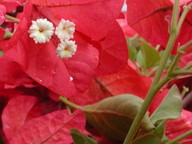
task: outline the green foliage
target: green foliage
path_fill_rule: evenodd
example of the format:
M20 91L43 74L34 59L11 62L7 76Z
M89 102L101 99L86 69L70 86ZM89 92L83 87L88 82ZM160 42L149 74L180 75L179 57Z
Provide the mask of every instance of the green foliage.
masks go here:
M149 134L145 135L137 139L132 143L134 144L161 144L161 143L160 139L156 136L152 134Z
M88 122L92 125L105 136L110 139L121 141L124 140L125 137L131 125L143 102L143 99L140 98L136 96L127 94L122 94L124 95L120 95L112 97L107 98L95 104L85 106L82 108L85 113ZM154 126L152 122L151 122L149 118L148 113L146 113L141 124L141 128L145 131L148 131L154 128Z
M161 58L160 55L156 49L151 46L143 39L141 39L141 43L142 42L140 46L140 50L137 57L139 63L141 67L148 69L153 67L159 64Z
M162 139L163 138L165 137L165 126L166 122L167 121L164 120L160 121L156 127L152 132L152 134L154 134L158 136L158 137Z
M137 50L138 50L140 45L138 39L137 35L136 37L128 38L126 40L128 45L129 51L129 59L134 62L136 61L137 57Z
M0 56L3 56L3 51L0 51Z
M148 44L148 42L141 38L137 36L131 38L127 38L127 42L129 50L129 59L134 63L136 67L138 72L142 75L146 75L148 76L155 72L156 71L156 67L159 63L162 55L158 52L155 48ZM138 65L139 63L139 67Z
M170 93L168 93L163 101L153 114L150 119L155 123L159 120L170 119L174 119L179 117L181 113L182 109L181 95L177 87L177 86L173 85L169 92Z
M91 138L81 133L77 130L76 129L72 129L70 132L72 137L74 141L74 144L97 144L97 142Z

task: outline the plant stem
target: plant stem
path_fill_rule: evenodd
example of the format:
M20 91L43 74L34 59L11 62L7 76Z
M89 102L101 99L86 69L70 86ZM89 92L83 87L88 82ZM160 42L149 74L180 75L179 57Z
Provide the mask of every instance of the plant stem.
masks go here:
M172 73L172 76L187 75L191 75L192 74L192 70L178 70L180 71L176 71Z
M187 14L191 9L192 3L191 3L187 6L183 6L184 9L178 23L178 32L179 34L179 30L180 30L184 20L185 20L185 18Z
M175 68L178 63L181 56L184 52L184 50L190 46L191 44L192 46L192 40L188 42L179 48L178 47L177 54L176 56L175 56L173 61L168 71L168 74L166 75L171 76L173 71L174 71Z
M179 0L175 0L175 2L173 10L172 22L171 26L170 37L168 43L166 47L165 52L161 60L161 62L159 66L158 70L155 76L153 83L154 85L157 84L160 79L161 76L165 66L169 57L171 51L173 47L178 34L177 25L178 14L179 8Z
M20 20L16 18L9 15L6 15L6 19L11 20L17 22L21 21Z
M167 142L164 144L174 144L179 141L191 135L192 135L192 130L189 131L179 136L174 139Z
M82 107L67 100L67 98L60 96L59 99L65 104L70 107L77 109L82 109Z
M151 88L149 91L149 92L141 107L134 120L128 133L128 134L125 139L123 144L131 144L131 142L137 131L139 127L144 115L145 115L146 112L150 102L151 102L152 98L150 97L156 94L155 93L158 91L153 89L155 88Z
M131 144L132 141L135 134L138 129L143 118L151 102L155 95L164 83L167 82L167 76L162 83L161 85L157 84L159 81L164 69L171 51L176 39L178 33L177 32L177 23L179 7L179 0L175 0L175 2L173 10L172 22L170 36L167 46L165 50L165 52L162 58L153 82L149 91L144 101L144 102L141 107L135 118L127 135L125 139L123 144Z
M191 68L192 68L192 63L188 65L187 65L183 68L181 69L183 70L187 70Z

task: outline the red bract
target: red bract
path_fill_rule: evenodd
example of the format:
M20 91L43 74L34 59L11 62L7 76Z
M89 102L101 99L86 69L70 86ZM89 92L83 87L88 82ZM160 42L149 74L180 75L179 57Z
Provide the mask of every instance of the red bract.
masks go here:
M128 37L134 37L132 36L136 35L136 33L127 23L127 15L124 13L122 13L120 18L117 19L117 21L121 27L123 31L125 36Z
M71 1L66 0L62 1L53 1L55 0L41 2L34 0L31 1L38 6L37 7L44 17L47 17L57 24L61 18L72 21L76 24L76 31L88 36L89 43L95 44L94 46L98 49L100 53L98 69L97 70L97 74L101 75L102 74L108 74L118 70L124 66L125 66L127 58L126 49L125 42L122 33L122 31L115 20L119 15L123 2L123 0L115 1L117 0L102 0L104 1L90 0L79 1L75 0ZM45 5L48 7L43 7L40 5ZM65 10L65 13L61 12ZM56 6L61 5L58 7ZM119 65L124 64L121 66Z
M34 86L34 81L30 78L22 71L20 66L15 62L11 60L4 56L2 57L0 57L0 61L1 65L0 70L0 80L1 84L5 85L2 87L7 88L14 88L19 86L32 87Z
M155 45L160 44L164 47L166 46L168 39L169 35L168 32L168 28L170 25L171 19L171 15L173 3L173 1L167 0L155 0L157 1L150 0L146 0L142 2L138 0L127 0L128 8L128 23L139 35L143 37L148 41ZM181 44L183 44L191 39L191 35L192 27L190 23L191 23L191 14L189 13L183 25L181 30L181 34L179 35L178 40ZM184 0L179 2L181 7L185 4L190 2L192 0Z
M27 117L27 116L29 112L33 106L37 101L38 100L34 97L24 96L21 96L11 99L5 108L2 115L3 130L8 141L10 141L15 135L20 128L21 127L26 123Z
M119 12L121 6L121 2L113 4L113 0L109 1L95 2L90 3L82 2L69 5L65 3L66 1L61 2L59 1L50 1L46 3L47 1L40 2L38 1L31 1L38 5L26 4L24 11L17 29L13 37L7 42L5 54L21 65L24 71L35 80L58 94L68 97L76 96L84 91L87 87L93 76L109 73L113 73L121 68L126 64L127 56L127 49L123 34L115 19ZM56 27L61 18L72 21L76 24L76 30L74 38L78 47L76 54L71 58L67 59L63 59L58 58L55 52L59 41L54 35L51 41L44 44L36 44L29 36L28 30L32 20L35 20L42 17L48 19L53 22ZM47 5L45 6L41 6L42 3ZM63 4L59 6L54 6L58 4ZM99 8L94 11L95 7ZM102 15L99 14L102 10ZM70 80L72 76L73 80Z
M171 120L167 122L166 129L166 133L169 138L172 139L192 129L192 113L188 111L184 110L183 111L181 115L178 119L174 120ZM190 136L180 141L183 142L185 144L191 144L192 142L192 136Z
M1 0L0 3L1 4L5 6L6 7L6 11L8 12L12 12L17 8L15 7L20 6L27 0Z
M105 98L117 95L124 94L132 94L139 97L143 99L145 98L151 84L152 80L152 79L147 77L141 76L134 70L129 66L127 66L122 70L114 74L95 78L89 88L81 97L75 98L73 98L69 99L80 105L92 104L97 102ZM149 108L150 113L154 112L154 111L160 104L167 93L169 91L166 89L164 90L159 92L155 97Z
M142 98L144 98L148 90L151 83L151 80L146 78L146 79L134 71L131 67L127 66L122 70L117 73L110 75L99 77L94 79L94 81L92 81L92 86L91 84L89 88L85 93L85 94L80 97L72 99L71 100L81 105L89 104L97 102L105 98L112 96L128 93L126 94L132 94Z
M0 4L0 25L4 22L5 18L6 9L5 6Z
M2 41L4 37L5 31L4 29L0 27L0 41ZM3 47L0 48L1 50L2 48Z
M180 64L179 62L180 67L182 67L187 66L187 65L192 63L192 58L191 60L192 55L192 51L191 53L188 53L182 56L181 59Z
M32 120L28 122L22 127L11 141L10 144L20 144L33 143L31 142L38 143L56 144L60 144L64 142L66 143L64 144L70 144L72 143L72 139L70 135L70 130L74 128L75 128L81 131L84 131L85 121L84 117L83 112L77 111L71 115L69 115L67 111L63 110L64 111L56 111L52 113L46 115Z
M18 96L16 97L11 99L7 105L4 109L2 116L3 131L4 131L6 137L8 142L14 144L22 144L34 142L37 143L44 142L52 144L58 143L62 143L64 141L68 144L72 143L72 139L70 135L70 129L75 128L76 128L83 132L84 131L85 123L85 118L83 112L79 111L77 111L70 115L66 110L55 111L43 116L41 115L33 117L32 117L31 113L32 109L34 113L34 107L36 107L40 113L40 111L45 111L45 109L41 109L34 106L39 103L37 98L30 96ZM48 107L51 107L50 102ZM58 105L55 106L58 108Z

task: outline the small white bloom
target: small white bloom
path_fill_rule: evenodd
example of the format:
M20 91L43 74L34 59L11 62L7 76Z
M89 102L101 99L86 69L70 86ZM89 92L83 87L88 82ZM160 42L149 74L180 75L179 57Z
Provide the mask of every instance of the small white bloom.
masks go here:
M32 21L32 25L30 27L28 32L30 33L30 37L34 39L33 40L36 42L34 43L44 43L50 41L51 37L54 33L54 28L52 23L46 19L37 19L36 21Z
M56 51L56 52L60 58L68 58L72 57L75 53L77 49L77 44L76 46L75 41L67 40L65 41L60 43L57 48Z
M61 20L57 27L56 28L55 34L56 34L61 41L67 40L68 39L73 38L73 34L75 31L75 24L72 22L71 22L68 20L61 19Z

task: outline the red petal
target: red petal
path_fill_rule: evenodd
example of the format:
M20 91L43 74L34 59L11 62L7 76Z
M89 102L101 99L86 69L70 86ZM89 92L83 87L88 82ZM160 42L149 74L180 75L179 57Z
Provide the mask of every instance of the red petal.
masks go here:
M150 0L144 0L146 1L142 3L138 0L127 0L128 8L127 16L128 22L128 23L132 28L136 30L136 31L140 36L145 38L148 41L153 43L154 44L160 44L164 46L166 45L168 38L168 23L165 19L166 14L167 15L170 15L170 8L171 8L173 4L170 1L166 0L154 0L156 1ZM144 7L143 4L143 3L145 3Z
M34 85L34 81L27 76L21 69L21 68L18 64L4 56L2 57L0 57L0 61L1 65L0 70L0 82L5 85L3 86L6 88L14 88L20 86L33 87Z
M11 144L18 144L37 143L56 144L61 144L65 143L66 144L70 144L72 143L72 139L70 134L70 130L74 128L83 131L85 126L85 119L84 115L82 111L77 111L71 115L68 114L68 111L64 110L60 111L56 111L52 113L46 115L32 120L27 122L17 133L13 138L10 143Z
M188 111L184 110L183 111L181 115L178 119L173 120L169 120L166 125L166 135L171 139L175 138L180 135L192 129L192 113ZM180 141L183 142L185 142L185 143L186 144L191 144L192 140L191 142L192 136L190 136ZM187 142L184 141L189 141Z
M149 110L150 114L152 114L161 103L169 91L169 89L163 89L163 90L158 92L152 101L148 110Z
M85 4L81 4L62 5L58 7L39 7L39 11L46 17L48 17L57 25L58 21L62 18L72 21L76 24L76 31L80 32L89 37L94 41L99 42L99 46L97 46L101 53L99 65L97 74L100 75L109 74L113 73L117 71L126 65L127 57L127 47L122 30L115 20L119 14L122 6L123 2L122 0L117 2L118 1L111 0L107 1L106 0L99 2L92 2ZM63 10L66 13L62 13ZM97 7L97 9L94 8Z
M69 5L78 4L85 4L90 3L97 2L97 0L80 0L82 1L76 0L40 0L42 1L36 0L31 0L33 3L34 4L42 6L56 6L67 5L71 4Z
M155 0L157 1L149 0L144 0L145 6L138 0L127 0L127 3L129 7L128 10L128 22L131 27L136 30L136 31L140 36L145 38L148 41L155 45L159 44L165 47L167 43L169 35L168 32L168 27L170 26L172 9L173 5L173 0ZM192 17L190 13L192 12L190 12L187 17L182 27L180 35L179 35L177 40L181 45L190 40L191 38L192 27L191 23ZM183 0L180 3L181 9L184 4L191 2L191 0ZM176 42L174 51L175 51L177 47L178 47Z
M98 76L103 75L110 74L116 72L120 69L124 68L127 64L128 55L128 51L127 44L126 44L124 36L121 29L118 25L117 22L107 25L111 28L108 32L105 38L104 39L100 41L101 47L100 55L100 59L97 74Z
M1 26L0 28L0 41L2 41L4 37L5 31ZM2 49L1 47L0 49Z
M127 17L123 12L122 14L123 18L121 18L117 19L117 21L121 27L123 31L125 36L128 37L132 37L137 34L136 33L128 24L127 21Z
M192 51L191 53L186 54L181 57L181 60L179 64L181 67L187 66L187 65L192 63L192 58L191 60L192 55Z
M26 6L26 10L18 28L17 32L15 34L7 44L7 50L5 54L10 57L21 65L26 73L39 83L45 86L58 94L69 97L76 95L80 92L86 89L88 84L95 73L96 69L98 65L98 60L99 54L96 48L89 44L88 44L86 40L82 39L80 35L76 34L75 39L78 46L76 54L72 58L65 60L60 59L56 54L56 49L59 42L54 38L49 42L45 44L37 44L28 36L28 32L29 24L27 18L29 18L32 11L30 3ZM74 80L70 81L71 75Z
M13 12L16 8L16 7L20 5L25 1L27 0L1 0L0 3L1 4L5 6L6 7L6 11L9 12Z
M146 79L138 74L131 68L128 65L126 68L122 70L117 73L111 75L95 78L95 80L90 87L85 93L83 96L73 99L72 99L74 102L79 104L82 105L94 103L107 97L113 96L116 95L123 94L128 93L126 94L131 94L144 98L149 88L151 81L151 80L146 78Z
M2 116L3 130L8 141L10 141L15 135L20 128L21 127L25 124L27 116L29 112L33 106L37 101L38 100L34 97L26 96L17 96L19 97L12 98L7 105L4 110L2 114Z
M5 6L0 4L0 25L4 22L5 18L6 10Z

